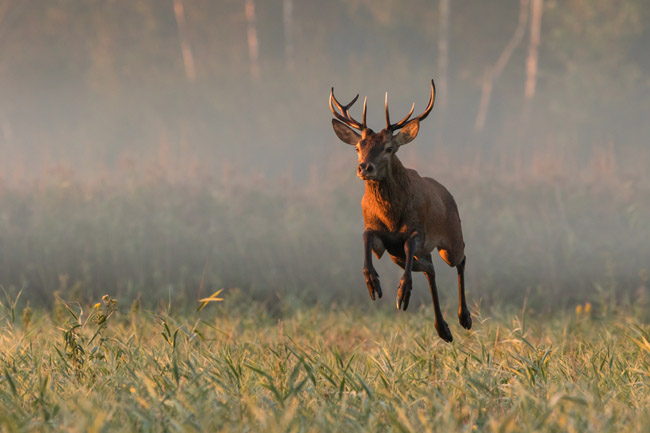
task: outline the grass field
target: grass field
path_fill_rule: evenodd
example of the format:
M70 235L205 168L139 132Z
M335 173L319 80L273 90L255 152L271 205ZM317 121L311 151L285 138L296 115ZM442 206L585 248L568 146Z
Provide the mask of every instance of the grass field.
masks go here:
M529 315L526 310L482 314L474 309L474 328L467 332L459 327L453 310L445 314L456 339L450 345L437 338L430 307L408 312L387 311L370 304L351 308L299 308L280 318L269 316L265 305L245 303L225 292L223 303L212 303L200 312L173 313L144 311L107 297L87 309L59 300L51 311L15 311L10 300L4 301L0 329L0 431L7 432L69 431L74 432L131 431L178 432L260 431L281 432L353 431L502 432L647 432L650 427L650 326L644 324L627 308L581 305L575 310L546 315Z
M180 181L167 179L163 171L127 170L90 182L79 179L71 172L56 172L32 182L0 183L0 285L15 294L23 288L23 300L30 300L32 306L51 305L57 292L66 299L89 303L107 292L127 303L140 295L146 308L157 308L160 302L193 300L221 288L238 288L274 309L278 299L294 298L305 304L337 302L359 304L368 298L363 289L361 234L363 230L360 203L364 184L354 176L353 165L304 182L258 179L226 172L222 178L197 175ZM571 308L579 303L599 301L604 295L637 297L636 289L648 281L650 249L650 183L607 177L575 178L513 177L488 171L478 173L423 167L422 173L432 173L451 190L459 204L468 259L467 277L470 300L499 305L506 299L520 306L526 296L534 309ZM456 272L434 256L442 299L454 298ZM387 257L376 265L386 287L397 287L401 274ZM418 291L411 303L430 305L428 291Z
M363 281L360 200L364 187L351 174L299 183L232 176L170 180L160 173L123 172L92 182L76 179L73 173L58 173L30 182L0 183L0 432L225 431L252 432L382 431L489 432L650 432L650 335L649 316L650 198L648 182L607 178L512 178L487 172L477 175L441 170L435 175L453 191L461 212L468 257L467 290L475 327L465 332L456 321L456 273L437 259L438 283L454 342L447 345L435 333L431 303L423 276L416 275L411 306L406 313L393 310L400 270L386 258L376 264L387 298L371 304ZM197 311L197 300L223 287L222 300Z

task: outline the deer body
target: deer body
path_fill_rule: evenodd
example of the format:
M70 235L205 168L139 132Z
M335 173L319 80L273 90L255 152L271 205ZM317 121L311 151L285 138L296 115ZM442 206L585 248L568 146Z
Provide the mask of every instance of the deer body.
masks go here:
M405 168L395 154L399 147L413 140L417 135L420 123L432 110L435 93L435 88L432 80L430 104L423 114L409 121L412 110L402 121L391 125L386 100L386 114L387 128L377 133L366 127L366 106L364 102L363 123L356 122L349 114L349 109L356 99L346 106L341 106L331 93L330 106L337 120L333 118L333 126L337 136L343 141L356 147L359 159L358 176L365 181L365 192L361 202L365 227L363 236L364 246L364 265L363 270L371 299L375 301L375 296L383 297L379 277L372 263L372 252L380 259L385 251L404 271L397 293L397 308L407 310L412 288L412 271L424 272L428 279L434 307L436 329L440 337L447 341L453 341L452 336L440 310L431 253L435 248L448 265L457 268L459 287L459 318L461 326L471 329L471 317L466 304L464 282L465 255L461 224L457 206L452 196L444 186L433 179L421 176L414 170ZM337 113L332 105L333 101L342 114ZM352 130L350 126L361 131L361 136ZM392 133L401 128L397 136Z
M393 171L392 178L383 182L367 181L362 203L365 230L376 231L386 250L392 257L404 258L404 241L416 231L421 234L422 240L418 250L414 252L417 257L427 254L437 248L441 251L451 252L450 261L456 266L464 257L464 245L458 213L454 199L444 186L433 179L421 176L414 170L405 168L395 155L393 163ZM384 251L379 246L373 250L379 259Z

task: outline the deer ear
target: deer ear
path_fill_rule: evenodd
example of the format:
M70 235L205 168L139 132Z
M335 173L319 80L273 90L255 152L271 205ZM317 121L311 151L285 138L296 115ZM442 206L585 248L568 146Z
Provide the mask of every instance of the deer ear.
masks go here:
M413 119L405 125L394 139L395 143L399 146L404 145L412 141L417 137L419 130L419 119Z
M350 145L355 146L361 140L361 136L349 127L336 119L332 119L333 128L336 134L340 140Z

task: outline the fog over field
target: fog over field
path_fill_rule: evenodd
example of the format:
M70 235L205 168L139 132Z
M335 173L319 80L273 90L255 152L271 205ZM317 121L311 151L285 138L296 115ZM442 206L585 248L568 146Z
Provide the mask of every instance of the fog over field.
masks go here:
M37 304L49 304L56 296L87 302L106 293L125 299L139 298L153 306L170 300L189 303L222 287L226 296L260 299L273 311L279 299L311 304L369 304L362 272L362 181L356 177L357 158L353 149L337 139L332 129L328 100L331 86L343 104L361 94L351 113L359 119L364 96L368 96L368 124L377 131L384 127L384 95L387 91L393 122L406 114L414 101L416 115L427 105L430 79L437 83L436 103L416 140L398 151L402 163L442 182L457 198L467 246L468 302L493 306L526 302L541 310L617 300L642 307L649 303L650 231L650 3L643 1L515 0L301 1L209 0L51 1L0 0L0 286ZM456 271L434 257L443 304L456 308ZM377 265L388 300L381 306L391 307L401 272L387 257ZM416 275L413 303L431 304L425 278Z

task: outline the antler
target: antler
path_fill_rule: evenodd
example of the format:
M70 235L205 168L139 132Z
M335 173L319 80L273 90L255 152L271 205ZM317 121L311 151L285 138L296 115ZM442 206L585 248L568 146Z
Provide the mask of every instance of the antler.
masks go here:
M361 131L367 128L366 123L367 96L364 100L363 115L363 121L364 122L360 123L350 116L349 111L350 107L355 103L359 96L358 93L354 98L348 105L342 106L336 99L333 92L335 90L332 86L330 97L330 108L335 117L347 125L352 127ZM333 102L341 113L340 115L333 107Z
M406 125L410 119L414 109L414 102L408 115L398 122L394 124L390 124L390 119L388 105L388 94L386 91L385 104L386 126L386 130L394 131L400 129ZM430 99L427 107L424 112L420 115L414 118L420 121L424 120L428 116L432 109L434 104L435 96L435 85L433 79L431 81L431 90Z

